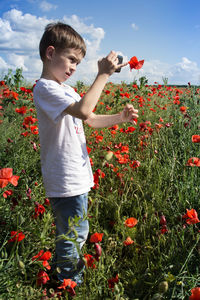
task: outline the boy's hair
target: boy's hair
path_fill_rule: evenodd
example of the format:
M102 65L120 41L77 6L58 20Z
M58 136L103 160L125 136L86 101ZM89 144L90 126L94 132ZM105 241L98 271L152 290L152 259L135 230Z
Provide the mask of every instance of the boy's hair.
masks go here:
M45 56L46 50L49 46L53 46L56 50L60 51L65 49L67 48L80 49L83 56L84 57L86 53L86 46L84 41L82 37L69 25L59 22L55 23L51 23L46 26L45 29L44 33L40 41L39 48L41 60L43 61L45 60Z

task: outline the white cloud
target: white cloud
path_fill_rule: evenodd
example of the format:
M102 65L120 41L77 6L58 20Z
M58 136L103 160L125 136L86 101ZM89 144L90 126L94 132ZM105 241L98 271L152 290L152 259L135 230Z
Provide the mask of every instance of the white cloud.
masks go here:
M52 5L52 4L46 1L42 1L40 4L40 9L43 11L47 12L53 9L56 9L58 7L56 5Z
M132 23L131 26L134 31L136 31L140 28L134 23Z

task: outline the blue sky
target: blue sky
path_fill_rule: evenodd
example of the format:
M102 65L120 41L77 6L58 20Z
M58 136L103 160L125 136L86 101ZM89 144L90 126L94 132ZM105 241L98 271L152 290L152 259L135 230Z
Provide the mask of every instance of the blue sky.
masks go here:
M110 80L114 82L129 82L142 76L146 76L150 83L156 82L163 83L162 77L167 77L169 84L185 84L189 81L193 84L200 84L200 0L194 0L126 0L122 1L114 0L75 0L49 0L45 1L39 0L1 0L0 11L0 74L5 74L8 68L15 69L22 66L24 76L29 80L34 81L40 77L42 66L39 58L38 45L45 26L50 22L59 20L69 24L73 27L83 36L86 41L88 51L86 57L69 83L74 84L78 79L86 83L91 83L97 73L97 60L106 55L112 50L119 52L127 60L134 56L145 60L144 66L139 72L134 70L130 71L128 66L120 73L112 75Z

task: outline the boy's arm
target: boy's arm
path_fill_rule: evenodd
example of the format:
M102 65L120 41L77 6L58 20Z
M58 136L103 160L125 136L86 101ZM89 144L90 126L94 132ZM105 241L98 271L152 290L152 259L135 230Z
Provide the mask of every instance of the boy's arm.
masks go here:
M127 104L123 110L123 111L117 114L109 115L97 115L93 113L90 114L89 118L84 122L91 126L95 128L110 127L114 125L126 122L130 122L134 124L136 124L135 120L133 120L138 118L138 110L134 109L133 105Z
M96 78L91 86L87 92L84 96L79 102L75 102L68 106L65 110L64 112L73 116L79 118L83 120L87 120L91 114L97 103L103 89L110 75L112 75L115 70L122 67L126 66L128 63L120 64L118 64L118 60L117 55L114 51L111 51L108 56L98 61L98 73Z

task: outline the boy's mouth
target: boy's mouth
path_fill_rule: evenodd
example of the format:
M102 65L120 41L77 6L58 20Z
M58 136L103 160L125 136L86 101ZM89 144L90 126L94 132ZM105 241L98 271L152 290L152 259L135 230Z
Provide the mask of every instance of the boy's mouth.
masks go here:
M71 73L66 72L65 74L69 77L71 76Z

